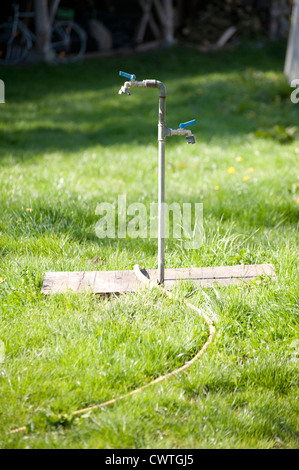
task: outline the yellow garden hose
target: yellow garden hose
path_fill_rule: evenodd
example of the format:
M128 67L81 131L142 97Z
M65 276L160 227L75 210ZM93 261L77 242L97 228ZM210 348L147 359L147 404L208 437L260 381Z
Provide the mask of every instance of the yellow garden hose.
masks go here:
M205 352L215 336L216 330L212 321L203 310L195 306L184 299L183 302L191 309L197 312L205 321L209 329L209 337L203 346L191 360L187 362L182 366L164 375L160 376L148 383L127 393L105 402L88 407L77 410L72 413L73 416L78 415L113 404L121 400L139 392L155 384L163 382L168 378L186 370ZM158 284L152 282L142 273L139 265L135 265L134 270L136 277L150 288L157 287ZM27 431L27 427L25 426L7 432L10 434ZM171 299L175 298L172 293L161 287L162 292Z

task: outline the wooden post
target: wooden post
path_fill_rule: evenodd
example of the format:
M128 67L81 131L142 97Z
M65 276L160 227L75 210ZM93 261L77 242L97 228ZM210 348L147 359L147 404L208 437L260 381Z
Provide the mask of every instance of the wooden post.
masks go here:
M139 3L143 11L143 13L137 32L135 36L135 42L138 44L142 43L144 38L147 25L149 25L156 40L160 38L161 36L158 25L157 25L152 13L153 5L153 0L139 0Z
M290 82L294 79L299 79L299 50L298 46L299 42L299 0L294 0L293 5L290 30L287 49L284 72Z

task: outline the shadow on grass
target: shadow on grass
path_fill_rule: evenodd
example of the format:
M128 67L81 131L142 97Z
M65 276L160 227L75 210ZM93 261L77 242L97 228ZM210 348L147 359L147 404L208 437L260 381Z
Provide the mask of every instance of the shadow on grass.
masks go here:
M118 76L118 69L123 68L135 71L138 78L154 76L164 81L168 89L167 106L167 125L175 129L182 122L195 118L197 123L192 130L200 135L200 141L205 143L216 137L231 137L243 135L279 124L283 126L297 126L298 114L289 99L290 88L282 76L280 80L264 74L271 71L282 72L285 50L285 44L269 44L261 48L242 47L230 52L221 52L204 55L193 49L174 48L123 59L108 58L64 66L48 67L44 65L21 68L3 69L3 76L6 84L7 96L3 111L4 127L0 121L1 159L11 153L15 159L26 160L54 151L69 152L87 149L96 145L109 146L120 144L133 144L147 145L157 141L158 94L156 90L132 90L132 97L118 96L117 92L124 80ZM176 139L169 139L167 146L177 145ZM249 119L250 112L254 119Z
M167 107L167 125L174 128L180 123L196 117L197 123L192 129L197 138L197 142L208 143L211 139L238 138L254 132L260 128L270 128L275 125L294 126L298 125L298 110L289 100L290 89L282 74L285 52L285 43L270 43L261 48L243 46L234 51L203 54L194 49L173 48L124 59L108 58L63 66L49 67L44 65L3 69L2 76L6 84L7 98L3 110L3 125L0 121L0 161L5 159L9 164L9 156L13 157L11 163L40 161L45 153L57 152L79 152L98 145L106 147L116 146L115 153L119 151L118 145L145 145L157 143L158 90L132 90L132 97L118 96L117 92L124 80L117 75L120 68L136 74L138 79L156 77L165 82L168 90ZM99 218L79 205L73 210L56 208L52 213L48 204L56 205L55 200L35 208L39 218L35 220L21 217L21 226L4 229L31 236L46 232L65 233L75 240L103 244L117 244L118 240L99 240L91 229ZM286 202L284 207L279 208L273 203L264 204L253 195L250 199L252 207L246 215L246 228L274 228L277 224L276 211L284 212L284 225L292 225L298 222L298 210ZM225 202L205 204L205 211L216 220L237 220L240 228L244 214L244 204L235 204L232 195ZM174 149L178 144L178 139L167 139L167 146ZM129 247L136 246L133 240L122 240L123 245ZM144 243L148 250L156 250L156 244ZM95 207L95 201L89 200L86 206ZM14 205L14 211L21 214L21 209ZM187 201L192 202L188 193Z

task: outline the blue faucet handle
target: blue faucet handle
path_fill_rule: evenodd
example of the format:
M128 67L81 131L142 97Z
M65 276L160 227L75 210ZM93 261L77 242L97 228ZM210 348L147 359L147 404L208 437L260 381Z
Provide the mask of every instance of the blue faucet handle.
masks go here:
M179 124L179 128L185 128L191 125L195 124L196 120L195 119L184 123L181 123Z
M129 78L131 80L135 80L136 78L137 77L133 74L129 74L122 71L121 72L120 70L119 75L125 77L125 78Z

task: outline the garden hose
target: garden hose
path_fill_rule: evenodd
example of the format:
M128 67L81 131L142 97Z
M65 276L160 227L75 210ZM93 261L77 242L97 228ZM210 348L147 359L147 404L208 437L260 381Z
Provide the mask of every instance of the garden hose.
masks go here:
M94 405L74 411L71 415L75 416L108 406L137 393L155 384L160 383L173 376L186 370L205 352L215 336L216 330L211 319L209 317L205 312L184 299L183 302L191 309L198 313L205 321L209 329L209 336L206 342L193 358L182 366L164 375L160 376L148 383L127 393L102 403ZM160 285L149 280L142 272L140 266L136 264L134 267L134 272L137 278L151 289ZM25 426L8 432L7 434L10 434L27 431L27 427ZM160 286L162 292L171 299L174 298L173 294Z

